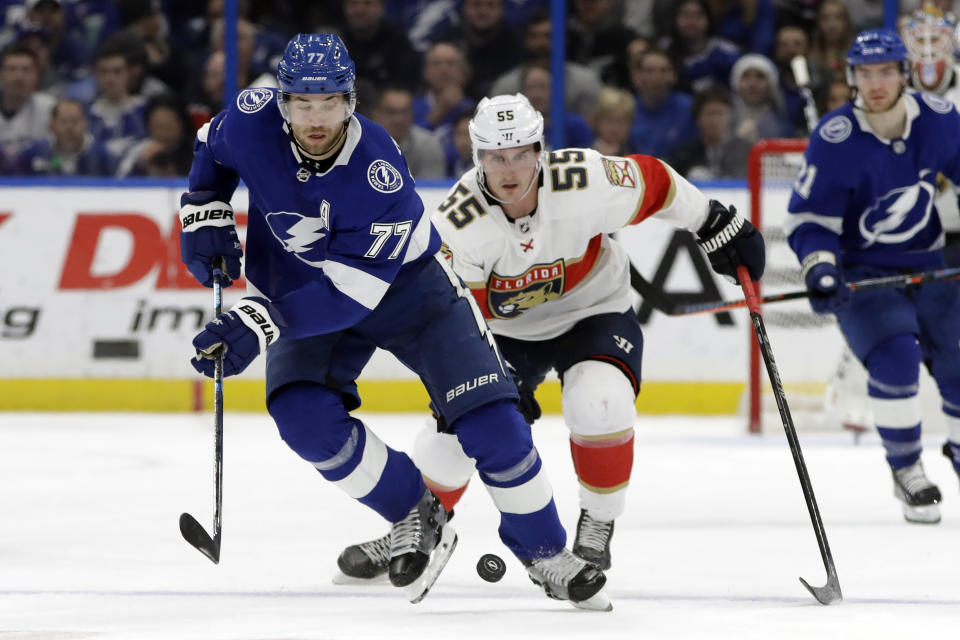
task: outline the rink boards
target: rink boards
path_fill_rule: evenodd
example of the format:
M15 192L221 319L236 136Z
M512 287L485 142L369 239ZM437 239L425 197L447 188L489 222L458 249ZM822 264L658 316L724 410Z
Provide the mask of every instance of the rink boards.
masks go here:
M194 284L179 259L177 208L183 186L175 182L120 187L101 181L34 188L25 181L3 183L0 222L0 409L108 409L187 410L203 407L210 392L188 364L191 337L213 316L211 291ZM642 411L657 413L734 413L740 403L747 370L747 317L742 311L724 315L671 318L641 306L641 318L645 332ZM738 298L739 289L711 273L687 233L654 220L621 232L619 237L641 272L673 294L715 290L725 299ZM422 410L428 398L416 378L388 354L378 353L365 371L363 391L366 410ZM229 381L227 393L232 409L262 409L263 358L238 378ZM741 183L702 185L707 195L746 210L747 194ZM440 182L417 188L430 211L445 197L448 186ZM559 410L559 384L549 383L540 394L547 411ZM233 201L243 239L248 194L242 187ZM225 290L225 309L243 295L242 282ZM781 352L796 351L800 356L811 347L801 343L776 345ZM788 381L802 372L782 371Z

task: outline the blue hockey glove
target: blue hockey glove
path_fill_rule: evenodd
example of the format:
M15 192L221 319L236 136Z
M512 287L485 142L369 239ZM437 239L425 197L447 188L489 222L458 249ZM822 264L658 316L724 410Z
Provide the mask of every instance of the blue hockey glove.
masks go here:
M182 194L180 216L182 230L180 235L181 259L195 279L206 287L213 287L213 269L217 260L222 260L222 286L229 286L241 273L240 259L242 250L235 227L234 213L229 204L216 199L217 195L211 191L199 191Z
M819 314L836 313L846 307L850 300L851 292L844 282L842 275L836 264L836 258L833 253L826 251L817 251L810 254L804 259L801 269L801 275L810 294L809 300L813 311Z
M227 312L222 314L209 323L192 341L198 354L191 360L192 366L199 372L208 377L214 377L215 364L214 359L218 353L223 353L223 376L232 376L241 372L280 335L280 328L283 324L278 312L266 299L257 297L248 297L242 299Z
M762 236L752 223L738 214L733 206L726 207L714 199L709 202L710 209L706 220L697 233L698 243L707 254L714 271L739 284L736 272L738 265L746 266L752 280L757 281L762 277L765 265L765 244Z

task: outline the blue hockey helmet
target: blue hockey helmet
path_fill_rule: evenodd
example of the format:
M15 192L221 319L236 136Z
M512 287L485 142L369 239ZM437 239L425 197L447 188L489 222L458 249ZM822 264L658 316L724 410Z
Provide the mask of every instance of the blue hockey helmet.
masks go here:
M899 62L903 74L907 75L909 71L908 52L905 45L897 33L890 29L869 29L858 34L848 52L846 60L847 66L847 82L851 87L855 86L853 68L858 65L888 62Z
M301 34L296 35L290 40L278 65L277 76L280 92L278 102L282 114L287 121L292 121L287 104L290 94L345 94L348 105L342 120L348 119L354 112L356 101L356 77L355 66L341 38L334 34Z

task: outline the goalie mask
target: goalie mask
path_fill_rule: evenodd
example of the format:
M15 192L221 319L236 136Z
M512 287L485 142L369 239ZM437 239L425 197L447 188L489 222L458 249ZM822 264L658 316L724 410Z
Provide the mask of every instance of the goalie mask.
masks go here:
M485 194L501 203L508 204L522 200L537 182L545 155L543 135L544 127L543 117L522 94L484 97L478 105L474 116L469 123L468 131L471 141L474 165L477 169L478 184ZM533 169L530 181L521 195L514 200L505 201L491 193L486 184L485 170L493 171L505 162L518 170ZM522 156L508 160L501 154L483 152L504 150L526 146L534 145L534 152L527 157Z
M917 88L942 95L953 79L954 50L956 43L956 23L951 14L945 14L931 6L926 6L913 14L900 29L909 54L912 78Z

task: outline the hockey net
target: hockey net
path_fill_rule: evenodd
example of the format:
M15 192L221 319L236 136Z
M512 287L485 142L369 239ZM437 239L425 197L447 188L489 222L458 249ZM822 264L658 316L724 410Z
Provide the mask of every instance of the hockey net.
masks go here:
M849 351L833 315L819 315L812 312L807 299L766 304L761 311L795 425L800 430L837 430L845 428L858 433L872 428L873 419L866 391L868 374ZM761 295L804 289L798 260L786 241L783 226L793 185L802 165L807 139L766 139L756 144L751 151L748 163L748 183L752 222L762 231L766 243L767 259ZM781 421L759 348L751 333L747 394L749 431L760 432L766 427L778 428ZM945 430L938 391L924 366L920 369L920 401L925 434Z
M840 406L843 390L838 390L835 378L845 350L843 338L833 316L813 314L807 299L767 304L762 310L764 321L796 428L808 430L838 428L845 422L866 422L866 417L846 416L853 408ZM767 262L760 295L804 289L798 260L787 243L783 228L792 187L801 167L807 139L766 139L756 144L750 154L748 164L748 182L752 222L763 234L766 242ZM751 334L747 393L750 432L759 432L767 425L780 425L780 420L772 390L756 341Z

